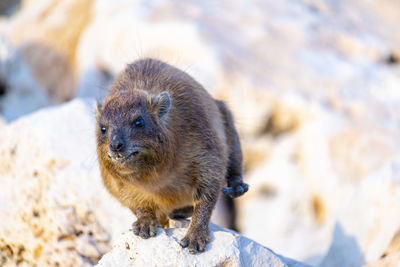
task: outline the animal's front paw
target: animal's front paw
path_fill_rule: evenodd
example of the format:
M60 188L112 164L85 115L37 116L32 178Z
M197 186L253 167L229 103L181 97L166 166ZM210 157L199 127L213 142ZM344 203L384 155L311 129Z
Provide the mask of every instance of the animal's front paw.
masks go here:
M194 254L198 252L203 252L205 249L207 244L210 240L209 236L208 231L204 230L200 230L196 231L192 231L187 233L186 236L178 243L184 248L188 247L189 253Z
M159 228L160 226L159 222L155 218L151 217L142 217L132 224L133 232L135 235L139 235L141 237L145 239L156 236L158 226Z

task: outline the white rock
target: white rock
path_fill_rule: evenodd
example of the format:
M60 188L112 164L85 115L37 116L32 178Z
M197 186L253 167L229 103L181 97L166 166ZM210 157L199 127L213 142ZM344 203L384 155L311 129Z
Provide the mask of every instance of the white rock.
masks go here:
M148 57L156 57L185 70L192 75L209 90L215 87L216 80L219 74L221 66L216 57L216 50L207 44L206 40L197 26L195 21L190 19L185 20L177 18L173 19L157 19L157 13L151 8L157 3L144 4L139 1L121 0L117 2L105 0L99 0L94 3L92 20L82 34L82 38L77 48L78 66L78 71L81 75L77 95L89 95L93 97L101 97L104 92L96 86L95 77L99 75L98 64L102 65L115 74L119 73L126 65L139 58ZM99 38L99 36L107 36L107 38ZM100 92L94 92L95 88Z
M376 261L368 263L368 264L363 267L399 267L400 265L400 252L398 252L393 254L392 254L382 258Z
M389 169L399 163L397 148L400 144L397 135L383 126L369 127L365 126L363 121L355 121L334 113L322 106L307 105L297 112L312 113L311 119L294 131L279 136L268 149L268 157L257 169L247 175L250 191L239 199L239 228L244 234L279 253L283 253L288 256L311 264L324 266L328 259L323 260L331 245L331 251L328 255L330 261L337 257L344 261L339 264L344 267L352 263L362 252L365 262L376 260L381 256L400 224L396 218L391 218L399 208L397 181L389 182L391 175L394 181L399 175L395 168ZM330 242L341 242L337 225L345 228L343 236L351 235L360 248L352 253L351 257L341 250L342 243L334 245ZM367 189L368 184L374 185Z
M389 163L382 169L372 173L361 182L360 187L351 199L346 208L343 209L338 218L333 235L333 240L328 252L320 265L321 267L330 266L360 266L369 262L376 261L383 255L391 240L396 233L400 224L400 217L396 215L400 213L400 159Z
M190 254L177 243L185 235L187 228L173 228L165 230L159 229L156 237L148 239L143 239L134 235L131 231L123 233L111 251L102 257L97 266L100 267L125 266L227 266L297 266L306 266L301 263L281 256L276 254L267 248L251 240L232 231L227 230L212 224L211 227L211 241L206 248L205 252L195 255Z
M2 158L0 165L0 239L0 257L5 257L5 266L11 266L17 262L27 265L51 265L90 266L97 262L100 257L111 248L112 239L130 226L134 219L130 211L124 208L106 192L102 184L96 159L95 148L94 121L92 109L94 102L86 100L76 100L59 107L43 109L31 115L24 117L9 125L3 126L0 135L0 151Z

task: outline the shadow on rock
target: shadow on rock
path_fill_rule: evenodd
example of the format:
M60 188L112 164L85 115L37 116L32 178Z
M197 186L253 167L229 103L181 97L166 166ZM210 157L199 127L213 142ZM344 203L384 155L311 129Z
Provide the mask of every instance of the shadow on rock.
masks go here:
M336 223L334 230L333 237L331 244L327 253L322 261L319 266L329 267L340 266L344 267L357 266L361 266L367 263L366 262L364 256L359 245L354 237L346 234L340 223Z

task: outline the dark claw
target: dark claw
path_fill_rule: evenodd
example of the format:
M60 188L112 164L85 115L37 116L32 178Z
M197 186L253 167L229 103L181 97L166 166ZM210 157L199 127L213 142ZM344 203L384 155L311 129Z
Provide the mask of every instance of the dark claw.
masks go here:
M149 237L149 236L146 232L142 232L141 234L140 232L140 237L144 239L148 239Z
M201 246L200 247L198 243L197 245L197 251L202 252L204 251L205 247Z
M180 240L179 244L184 248L188 247L189 243L189 239L185 238L181 240Z
M222 189L222 193L226 195L228 195L232 194L233 190L233 188L231 187L223 187Z
M156 233L158 232L154 231L150 231L150 236L152 237L156 236Z
M190 254L196 254L204 251L206 247L210 240L208 233L203 229L202 231L201 229L188 234L178 243L184 248L188 248L187 249Z
M248 184L243 183L242 185L244 190L243 194L247 192L249 188Z
M201 240L196 240L198 241L194 241L190 246L189 244L189 253L196 254L198 252L203 252L205 250L206 244L205 242Z
M244 192L244 188L243 187L239 185L239 186L236 187L236 194L239 196L243 194Z

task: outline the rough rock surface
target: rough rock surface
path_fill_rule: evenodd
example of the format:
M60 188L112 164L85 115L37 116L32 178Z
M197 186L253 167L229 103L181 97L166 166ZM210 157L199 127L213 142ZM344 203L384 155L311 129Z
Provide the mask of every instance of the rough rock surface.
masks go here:
M0 266L14 266L18 263L22 266L92 266L110 249L113 238L129 227L134 219L130 211L120 206L105 190L101 181L95 154L95 139L93 126L94 122L92 111L93 101L76 100L63 106L45 109L23 118L7 126L3 126L0 135L0 186L1 190L0 199Z
M172 228L165 230L159 229L156 238L143 239L133 234L132 231L124 232L110 252L103 256L99 262L98 267L128 266L221 266L252 266L256 267L267 266L274 267L287 266L300 267L305 265L296 261L286 258L276 254L267 248L251 240L232 231L211 224L211 241L204 252L196 255L190 254L177 243L185 234L188 228Z
M335 262L340 257L341 266L350 266L380 259L389 243L400 227L400 221L392 214L397 214L400 208L399 195L400 183L399 154L396 149L399 145L399 134L386 128L377 121L374 126L364 124L372 122L350 120L345 117L336 115L318 106L303 106L303 113L310 113L313 115L295 131L280 136L270 145L268 156L258 168L248 173L247 178L251 188L248 194L239 199L239 227L245 235L273 249L279 253L285 252L292 257L314 265L326 266L327 261ZM260 213L260 210L268 210L268 213ZM347 254L349 250L354 257ZM354 240L348 243L351 236Z

